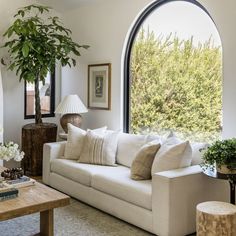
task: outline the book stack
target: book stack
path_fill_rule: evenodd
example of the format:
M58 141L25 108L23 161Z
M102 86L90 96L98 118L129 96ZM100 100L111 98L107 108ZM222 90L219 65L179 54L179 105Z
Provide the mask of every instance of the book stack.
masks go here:
M26 176L23 176L19 178L14 180L8 180L4 183L9 187L13 187L18 188L30 186L35 184L36 181L35 180L30 178Z
M36 181L35 180L30 178L26 176L22 176L22 177L12 180L1 180L0 185L0 201L2 201L15 198L18 196L19 190L17 189L24 187L30 186L35 184Z
M15 198L18 196L18 191L19 193L18 189L14 188L5 187L1 189L0 190L0 201L2 201Z

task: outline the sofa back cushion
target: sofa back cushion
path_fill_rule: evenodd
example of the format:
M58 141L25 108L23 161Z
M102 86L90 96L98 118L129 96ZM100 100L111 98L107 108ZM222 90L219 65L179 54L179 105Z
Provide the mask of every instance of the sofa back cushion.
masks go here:
M192 160L191 165L197 165L202 163L202 159L203 153L202 149L204 149L208 147L210 145L206 143L198 143L196 142L191 144L192 150Z
M132 163L136 156L139 151L143 145L147 144L147 143L157 139L158 140L161 142L161 138L159 136L153 135L138 135L134 134L120 133L119 136L118 140L117 155L117 163L128 167L131 167Z

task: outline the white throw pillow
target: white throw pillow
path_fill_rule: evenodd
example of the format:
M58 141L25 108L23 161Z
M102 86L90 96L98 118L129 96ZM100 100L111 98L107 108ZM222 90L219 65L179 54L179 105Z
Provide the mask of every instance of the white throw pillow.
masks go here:
M88 130L84 140L84 143L82 151L79 160L80 163L96 164L100 165L104 165L115 166L117 145L119 131L113 132L115 131L108 131L104 133L98 133L91 130Z
M202 152L201 150L206 148L210 145L206 143L199 143L195 142L197 143L193 143L191 144L192 150L192 160L191 165L197 165L202 163L203 150Z
M120 133L122 134L119 134L117 152L117 163L128 167L131 167L132 163L142 146L154 140L156 140L160 143L161 143L161 139L159 136L155 135L140 135L124 133Z
M173 138L169 138L164 142L159 150L156 155L152 166L152 175L158 172L187 167L191 165L192 157L192 150L189 141L183 142L182 142L178 139L175 137L171 137Z
M67 128L68 126L68 131L67 142L65 146L65 150L64 159L78 160L82 150L84 143L84 139L87 133L86 131L75 126L69 123L68 122ZM103 127L101 128L95 129L94 131L98 133L102 133L106 131L107 127Z

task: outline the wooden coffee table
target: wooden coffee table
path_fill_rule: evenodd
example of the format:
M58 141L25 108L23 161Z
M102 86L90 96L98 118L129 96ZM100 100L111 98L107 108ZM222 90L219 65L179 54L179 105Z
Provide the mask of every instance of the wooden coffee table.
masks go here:
M17 198L4 201L0 203L0 221L6 220L34 213L40 212L40 235L47 236L53 236L54 232L53 221L53 209L56 208L65 206L70 204L70 198L66 195L44 185L36 182L34 186L24 187L19 189L19 195Z

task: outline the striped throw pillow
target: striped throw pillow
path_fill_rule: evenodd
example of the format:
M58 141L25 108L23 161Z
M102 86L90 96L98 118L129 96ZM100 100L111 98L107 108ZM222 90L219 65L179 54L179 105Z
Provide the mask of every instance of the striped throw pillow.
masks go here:
M69 123L67 124L68 130L68 135L66 144L65 149L64 157L61 157L65 159L78 160L80 155L82 151L84 140L85 137L87 132ZM105 133L107 128L107 126L92 130L97 133Z
M91 130L88 130L84 140L84 144L79 160L80 163L96 164L100 165L104 165L115 166L116 158L116 152L117 148L118 136L119 132L109 131L102 133L98 134Z

